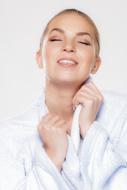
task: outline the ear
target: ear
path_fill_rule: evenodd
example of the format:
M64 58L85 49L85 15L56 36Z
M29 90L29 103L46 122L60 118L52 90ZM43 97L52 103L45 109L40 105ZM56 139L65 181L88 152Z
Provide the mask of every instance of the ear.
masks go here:
M100 57L97 57L95 62L91 71L92 74L95 74L98 70L101 64L101 60Z
M39 49L36 53L36 61L38 65L39 68L43 68L42 57L41 51Z

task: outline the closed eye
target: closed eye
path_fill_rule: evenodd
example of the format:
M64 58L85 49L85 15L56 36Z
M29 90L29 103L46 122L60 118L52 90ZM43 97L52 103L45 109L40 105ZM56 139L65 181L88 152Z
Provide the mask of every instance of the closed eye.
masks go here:
M63 41L60 39L51 39L48 41Z
M80 43L88 46L92 45L88 42L78 41Z

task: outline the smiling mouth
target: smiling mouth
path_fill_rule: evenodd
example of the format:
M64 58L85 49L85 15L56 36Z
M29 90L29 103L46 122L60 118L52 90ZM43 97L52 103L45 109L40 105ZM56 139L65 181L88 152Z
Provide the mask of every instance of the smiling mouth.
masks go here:
M61 59L56 62L62 66L76 66L78 64L75 60L69 59Z

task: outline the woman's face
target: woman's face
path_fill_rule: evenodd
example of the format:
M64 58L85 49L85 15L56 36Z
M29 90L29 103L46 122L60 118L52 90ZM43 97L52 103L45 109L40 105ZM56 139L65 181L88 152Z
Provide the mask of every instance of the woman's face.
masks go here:
M91 72L95 73L100 64L100 60L96 58L95 40L94 33L92 26L90 25L86 19L79 15L71 13L69 14L64 14L56 17L49 25L48 30L44 38L41 55L42 57L42 64L43 64L46 71L46 79L53 83L66 84L80 85L81 84L87 79Z

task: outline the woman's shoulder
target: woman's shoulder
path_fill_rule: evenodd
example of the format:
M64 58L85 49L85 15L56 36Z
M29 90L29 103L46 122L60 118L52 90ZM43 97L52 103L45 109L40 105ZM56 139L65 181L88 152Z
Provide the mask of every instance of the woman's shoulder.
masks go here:
M12 127L16 128L14 127L18 127L18 129L21 125L22 127L26 125L28 127L31 125L29 124L34 124L36 122L37 118L37 111L35 107L32 106L28 108L24 111L17 114L4 119L0 121L0 126L3 130L3 126L5 128L10 126L10 128Z
M105 122L112 121L116 121L116 119L126 118L127 120L127 94L120 93L112 91L102 90L104 91L101 91L104 98L102 105L98 114L98 119L102 121L105 120L107 121Z
M127 94L117 92L113 91L111 91L103 90L102 93L104 98L103 105L104 107L111 110L112 112L114 109L114 112L119 112L127 109Z
M37 124L38 122L38 108L36 105L32 105L25 111L14 116L3 120L3 121L0 122L0 155L6 153L4 154L9 153L7 154L12 156L11 157L18 159L20 156L23 148L25 144L29 144L29 142L34 141L34 142L38 140Z
M109 91L102 91L102 92L104 99L101 107L98 113L97 117L97 121L107 130L110 135L116 136L116 134L119 135L121 130L123 129L125 124L127 121L127 96L124 94L122 94L117 92Z
M103 95L105 100L110 100L111 101L112 99L113 103L115 101L119 101L121 103L122 102L126 102L127 104L127 93L123 93L115 91L107 90L103 90L101 91Z
M11 128L11 127L18 130L20 129L20 127L24 130L30 128L35 125L38 121L40 112L40 97L38 97L31 105L27 106L27 108L23 111L19 113L12 116L9 116L9 117L2 120L0 120L0 131L5 128Z
M14 142L15 141L22 143L24 140L25 139L32 135L36 133L37 129L36 128L38 127L36 127L38 123L38 107L35 105L31 105L33 106L29 106L24 112L19 113L15 115L0 121L0 138L4 140L5 141L9 141L9 140Z
M36 99L31 105L26 108L26 110L13 116L12 116L1 121L0 122L0 139L3 139L4 142L9 141L9 140L16 144L21 144L26 140L24 139L29 139L33 137L34 135L35 137L38 135L37 126L43 111L42 97L40 94L40 96L36 98Z

